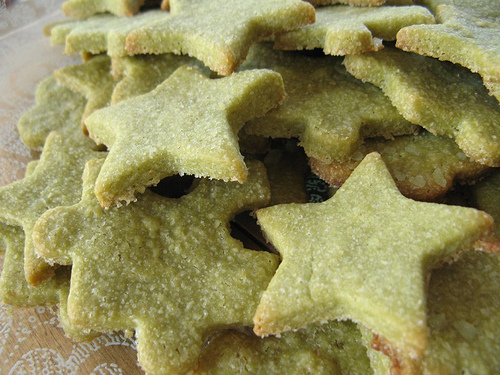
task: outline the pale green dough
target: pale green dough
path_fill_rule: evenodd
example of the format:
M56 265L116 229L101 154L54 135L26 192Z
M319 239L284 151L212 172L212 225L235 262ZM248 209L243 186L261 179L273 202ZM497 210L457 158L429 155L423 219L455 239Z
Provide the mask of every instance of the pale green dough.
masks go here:
M161 10L152 10L137 14L137 15L131 18L125 18L107 14L102 14L94 16L84 20L74 20L53 25L50 29L51 43L55 45L65 45L65 54L86 53L97 54L102 53L106 53L110 56L126 56L127 52L125 48L127 35L132 31L148 23L169 17L169 13Z
M500 169L495 169L492 173L471 187L472 194L474 198L476 207L483 210L491 215L495 221L495 235L500 236Z
M123 77L115 86L111 99L111 104L115 104L122 100L147 93L155 88L165 80L178 68L183 65L199 66L203 65L196 60L187 56L182 56L171 54L164 54L160 55L141 55L112 58L112 73L115 78L119 77Z
M140 7L144 4L145 0L69 0L62 4L62 7L64 14L69 17L80 18L85 18L93 15L97 13L102 13L109 12L122 17L130 17L137 13Z
M126 50L132 54L148 53L153 54L170 53L187 54L198 59L211 69L222 75L229 75L236 70L244 60L251 45L269 36L286 31L292 30L315 21L314 8L306 2L298 0L242 0L232 1L229 7L226 0L202 0L194 2L189 0L170 0L170 18L154 22L131 32L127 37Z
M146 187L157 184L162 178L179 173L221 179L227 181L245 181L247 171L243 158L240 153L236 135L246 121L263 115L271 109L279 105L285 94L282 80L279 74L268 70L255 70L242 72L220 79L210 79L192 67L181 67L153 91L143 95L134 97L94 113L85 121L91 137L99 144L105 144L110 151L96 183L96 195L104 207L134 200L136 192L143 192Z
M476 251L465 255L455 263L445 265L441 268L433 271L430 280L428 302L428 323L430 328L428 348L422 360L413 360L409 358L400 358L398 370L402 373L415 373L448 375L463 374L490 375L500 373L500 305L498 297L500 290L500 255ZM391 362L389 358L370 348L371 334L364 332L365 342L375 375L391 375Z
M372 83L380 87L407 120L420 125L433 133L452 137L465 154L475 161L490 166L500 166L500 106L496 99L489 96L479 77L460 66L395 49L387 49L374 53L346 56L344 63L348 71L361 80Z
M296 50L321 48L325 54L334 55L348 55L383 49L382 40L396 40L396 34L402 28L413 24L434 23L434 17L426 8L419 6L394 7L390 6L372 7L335 6L316 8L316 22L302 27L296 30L278 35L275 40L275 49Z
M280 338L274 337L260 338L248 332L228 331L213 338L203 352L197 369L194 373L200 375L248 375L255 374L278 375L368 375L373 374L366 351L361 339L361 334L356 325L351 322L330 322L323 324L312 324L306 328L298 331L284 333Z
M262 336L293 330L311 323L337 319L350 319L363 325L384 339L385 345L413 357L423 356L427 346L426 290L431 269L471 248L476 240L489 234L493 228L493 219L484 212L469 208L420 202L405 198L398 190L379 154L373 153L367 156L333 197L322 203L278 205L258 210L256 216L265 236L281 254L282 262L262 298L254 318L254 331Z
M344 4L354 6L366 7L375 6L379 6L384 4L397 5L411 5L413 2L413 0L307 0L312 4L316 7L316 6L320 6L336 4Z
M87 103L82 118L82 124L89 115L99 109L108 106L111 100L111 96L116 83L110 72L111 68L111 62L109 56L101 55L92 58L83 64L66 66L58 69L54 71L54 76L57 82L75 92L82 94L87 98Z
M68 301L68 313L74 324L99 331L122 330L136 331L139 363L147 373L164 374L182 374L196 366L201 351L207 338L219 330L250 325L259 298L269 282L277 266L277 256L266 252L245 249L241 243L230 235L229 221L238 213L268 204L270 193L265 169L261 162L249 162L249 177L244 183L202 180L192 192L178 199L166 198L147 191L139 197L137 201L126 206L102 209L94 194L94 185L102 164L102 160L88 162L84 177L84 187L81 201L76 205L56 208L43 215L37 223L33 236L40 255L57 263L72 264L71 288Z
M436 13L438 6L442 4L447 5L451 5L465 12L470 16L473 16L479 18L486 19L493 22L500 22L500 3L496 0L416 0L416 3L429 7L432 12Z
M39 162L34 171L23 179L0 188L0 220L8 225L22 226L25 233L24 272L29 285L38 285L44 280L54 275L54 269L42 259L35 254L32 236L32 231L37 219L49 208L76 203L81 193L81 177L85 162L93 158L105 156L103 154L65 139L56 132L52 132L47 139Z
M242 65L241 70L260 68L268 68L280 73L283 78L287 95L283 105L271 111L263 117L248 122L243 129L248 133L272 138L298 138L307 155L328 162L348 160L365 139L378 136L388 138L398 135L414 133L419 128L403 118L382 91L373 85L364 83L348 74L341 64L342 60L338 57L326 56L307 57L296 53L273 50L269 45L260 44L252 48L246 62Z
M51 131L56 131L66 138L71 139L77 143L90 148L95 147L95 143L83 133L81 125L82 118L87 101L84 96L69 89L64 86L57 84L53 76L51 76L42 81L38 86L36 92L36 105L31 109L22 115L17 124L17 128L23 143L31 149L38 150L42 149L46 138Z
M369 139L355 152L351 160L341 163L325 163L313 158L309 160L312 169L317 175L330 184L336 186L342 185L364 156L374 151L380 153L399 189L406 196L415 200L434 201L442 197L453 187L455 182L462 183L474 183L487 173L491 168L473 161L463 153L452 139L442 136L436 136L424 131L416 135L400 136L391 140Z
M437 25L415 25L404 28L398 33L396 46L404 50L452 62L463 66L472 71L480 74L485 85L496 98L500 102L500 92L499 88L500 80L500 23L500 3L495 0L487 1L456 1L457 6L447 5L439 5L436 9ZM455 3L455 1L444 1L448 3Z

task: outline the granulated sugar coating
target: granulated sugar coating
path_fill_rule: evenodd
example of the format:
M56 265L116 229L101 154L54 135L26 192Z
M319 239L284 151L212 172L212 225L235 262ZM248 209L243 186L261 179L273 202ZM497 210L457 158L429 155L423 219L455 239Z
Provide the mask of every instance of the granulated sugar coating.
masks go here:
M287 95L283 105L260 118L248 122L244 128L247 133L274 138L298 138L307 155L328 162L349 159L354 151L362 144L365 138L380 136L389 138L398 135L415 133L418 127L404 119L381 90L370 84L366 84L356 79L345 71L340 58L328 56L309 57L290 52L275 51L268 45L257 45L250 52L247 61L241 66L242 70L266 67L280 73L283 78Z
M488 95L487 91L482 84L480 77L459 66L441 62L436 59L387 48L379 52L347 56L344 63L349 72L363 81L372 83L380 87L407 120L422 126L432 133L452 137L465 154L477 162L491 166L500 166L500 107L496 99Z
M426 293L429 274L431 269L471 248L474 241L490 233L493 225L493 219L484 212L469 208L420 202L405 198L398 190L379 154L373 153L367 156L333 197L323 203L278 205L258 210L256 215L265 235L281 254L282 262L262 298L254 318L254 331L262 336L298 329L314 322L322 322L333 319L350 319L367 327L382 338L385 344L397 352L413 357L421 357L427 348Z
M461 65L481 75L484 84L495 98L500 102L500 72L498 68L500 64L500 44L498 36L500 32L500 2L493 0L421 0L426 3L436 12L436 25L414 25L404 28L398 33L396 46L403 50L420 54Z
M334 186L341 186L360 162L364 156L374 151L380 153L399 189L405 196L416 200L431 201L441 197L454 186L454 182L469 183L477 180L491 170L490 167L474 162L463 153L452 139L444 136L436 136L424 131L416 135L412 135L397 137L391 140L369 139L360 147L349 161L341 163L325 163L317 159L311 158L309 162L313 171L330 184Z
M219 79L210 79L192 67L181 67L152 92L123 101L94 113L85 122L91 136L97 143L107 145L110 151L96 183L96 194L104 207L132 201L136 192L143 192L146 187L157 184L162 178L179 173L221 179L227 181L244 181L247 173L246 166L240 153L236 135L246 121L261 116L281 103L285 94L282 80L279 74L270 70L257 70L241 72Z
M84 177L84 192L81 202L74 206L57 208L48 212L40 218L35 229L34 238L40 255L57 263L72 264L71 289L68 302L69 316L75 325L102 331L117 330L136 330L139 362L146 372L155 373L181 374L194 367L206 339L214 332L224 327L250 325L259 298L277 267L278 257L272 254L244 249L240 241L230 237L228 221L237 213L267 204L271 198L265 170L261 162L249 162L249 176L245 183L204 180L189 194L178 199L166 198L147 191L139 197L137 201L126 206L102 209L94 194L94 185L103 161L88 162Z
M152 23L139 29L132 31L127 37L126 49L130 54L148 53L157 54L164 53L187 54L203 62L214 71L222 75L228 75L235 71L245 59L248 51L252 44L275 34L295 29L315 21L315 12L313 7L306 2L298 0L283 0L279 1L257 0L243 0L231 1L230 5L224 0L203 0L194 2L187 0L170 0L170 12L172 17Z
M32 230L39 216L49 209L57 206L77 203L81 194L81 176L86 161L95 158L104 156L104 154L82 146L65 139L56 132L52 132L47 138L43 152L35 170L23 179L6 186L0 188L0 216L3 222L11 225L22 226L26 236L25 241L24 271L29 284L38 286L44 279L54 276L54 270L43 259L36 256L33 245Z
M396 40L396 34L402 28L410 25L434 23L434 17L426 8L418 6L396 7L363 7L341 6L330 6L316 9L316 22L296 30L282 34L276 37L274 48L289 50L296 50L320 48L328 55L339 55L356 54L371 51L377 51L383 48L382 40Z

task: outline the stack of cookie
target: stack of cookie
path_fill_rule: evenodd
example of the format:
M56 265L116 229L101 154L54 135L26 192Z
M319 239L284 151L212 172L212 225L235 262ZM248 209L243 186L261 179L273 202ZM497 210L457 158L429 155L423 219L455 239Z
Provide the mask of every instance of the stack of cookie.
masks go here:
M411 1L191 0L165 0L161 3L126 0L68 0L62 8L70 18L45 28L53 44L64 44L66 52L82 54L82 64L60 68L38 85L35 107L19 118L18 131L25 146L42 152L39 160L31 162L24 179L0 188L0 226L5 252L0 292L3 303L19 306L58 304L64 332L73 340L86 340L102 332L121 330L135 332L139 363L147 374L304 374L479 374L500 372L500 304L500 259L494 219L498 218L500 150L500 48L500 7L496 1L423 0L414 6ZM333 187L323 203L306 192L309 170ZM252 227L251 212L268 243L259 242L260 230L252 229L252 246L232 236L231 221Z

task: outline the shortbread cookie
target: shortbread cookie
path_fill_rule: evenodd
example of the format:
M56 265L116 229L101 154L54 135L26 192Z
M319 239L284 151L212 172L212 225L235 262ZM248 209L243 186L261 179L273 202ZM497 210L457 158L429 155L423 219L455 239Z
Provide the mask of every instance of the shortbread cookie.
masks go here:
M29 284L34 286L38 285L44 280L54 276L54 267L50 266L42 259L36 256L33 246L32 231L36 221L46 210L56 206L77 203L81 193L81 177L85 162L93 158L102 157L103 153L98 152L65 139L53 131L47 138L40 160L35 170L23 179L0 188L0 219L3 223L15 226L22 226L25 234L24 273Z
M346 374L355 375L368 375L373 374L366 351L361 339L361 334L356 325L351 322L332 322L324 324L313 324L302 330L284 333L281 337L269 337L262 339L249 332L244 332L232 330L223 333L212 339L202 353L197 370L192 374L207 375L265 374L270 375L295 374L340 375Z
M433 13L437 13L437 10L440 5L451 5L471 16L487 20L493 22L497 22L500 15L500 3L495 0L417 0L417 3L428 7Z
M126 44L126 37L131 31L151 22L169 17L169 14L160 10L149 10L151 11L142 12L131 18L122 18L108 14L97 15L84 20L73 20L51 25L49 33L52 45L64 45L66 54L86 53L95 54L106 53L110 56L126 56L127 52L125 48Z
M63 13L67 16L77 18L86 18L95 14L98 13L110 12L118 16L126 17L130 17L139 11L140 7L144 4L145 0L69 0L62 4Z
M471 248L474 241L486 236L493 230L493 219L484 212L469 208L413 201L401 195L378 153L373 153L366 156L342 187L328 200L322 203L278 205L258 210L256 215L265 235L281 254L282 262L262 298L254 318L254 330L260 337L301 328L311 323L337 319L350 319L363 325L379 336L385 347L412 357L422 357L427 347L426 291L429 274L431 269Z
M195 2L188 0L170 0L170 12L172 16L162 21L158 21L131 32L127 38L127 51L133 54L144 53L151 53L156 54L165 53L188 54L202 61L214 71L222 75L228 75L235 71L244 60L251 45L256 42L274 34L295 29L301 26L314 22L315 18L314 8L308 3L298 0L242 0L232 1L229 7L225 0L203 0Z
M316 9L316 22L293 31L278 35L275 40L275 49L296 50L321 48L325 54L336 55L356 54L371 51L377 51L383 48L382 40L396 40L396 34L402 28L410 25L434 23L434 17L426 8L419 6L413 6L395 7L391 6L371 7L363 7L341 6L336 5Z
M111 99L111 104L115 104L122 100L150 92L165 80L178 68L183 65L199 66L203 64L194 59L187 56L182 56L171 54L164 54L162 55L143 55L113 58L112 61L112 75L116 78L123 77L116 85L113 91Z
M64 137L89 148L95 147L95 143L89 138L84 135L81 129L81 124L82 118L87 101L84 96L69 89L64 86L57 83L52 75L43 81L38 85L35 96L37 105L22 115L17 124L17 129L24 144L31 149L40 151L43 147L48 134L52 131L56 131Z
M242 182L246 178L247 170L238 146L236 135L246 121L263 115L282 101L285 94L282 80L278 73L267 70L257 70L241 72L221 79L210 79L192 67L181 67L157 88L149 93L129 99L94 113L85 121L91 137L99 144L105 144L110 151L96 183L96 195L104 207L134 200L136 192L143 192L147 186L156 185L162 178L179 173Z
M282 106L269 112L266 116L248 122L243 129L248 133L273 138L298 138L307 155L328 162L348 160L366 138L379 136L389 138L398 135L414 133L419 127L404 119L381 90L370 84L366 84L348 74L341 64L342 60L338 57L326 56L306 56L290 52L276 51L267 45L259 44L251 50L248 60L242 65L241 70L267 67L280 73L284 80L287 96Z
M94 57L85 63L80 65L65 66L54 71L54 77L59 84L63 85L72 90L83 95L87 98L87 103L82 118L82 124L84 124L85 119L93 112L110 104L111 96L115 86L115 82L110 72L111 66L110 57L103 55ZM83 129L85 134L87 133L85 126Z
M182 374L195 367L206 339L220 329L250 325L259 298L274 273L278 260L273 254L245 249L240 242L229 235L229 220L239 212L253 209L269 203L270 195L265 169L260 162L249 162L249 177L244 183L202 180L192 192L178 199L166 198L147 191L135 202L127 206L102 209L94 193L94 185L103 161L89 161L84 177L84 189L81 201L73 206L57 208L48 212L40 218L34 232L34 238L40 255L56 263L72 264L71 289L68 301L69 316L75 325L99 330L135 330L139 362L147 373Z
M402 194L409 198L425 201L433 201L445 195L448 190L453 187L455 182L462 183L473 183L492 168L474 162L463 153L452 139L442 136L435 136L425 131L417 135L396 137L392 140L369 139L359 148L350 161L339 163L325 163L317 159L310 158L309 163L313 172L333 186L341 186L360 162L364 156L373 151L380 153L398 187Z
M397 375L410 373L439 374L494 374L500 372L500 341L498 333L500 329L500 307L498 298L500 281L500 254L493 254L477 251L466 254L456 262L433 271L429 285L428 308L429 339L427 351L421 360L413 360L409 358L394 358L390 359L381 353L369 348L377 343L370 343L371 334L364 332L368 339L366 344L375 375Z
M399 50L387 48L380 52L346 56L344 63L348 71L361 80L373 83L381 88L406 119L423 127L433 133L452 137L465 154L477 162L491 166L500 166L500 106L495 98L489 96L478 75L472 73L465 68L432 58L404 52Z
M439 5L436 10L437 25L418 25L404 28L398 33L396 46L404 50L452 62L463 66L481 75L485 85L500 102L500 72L498 68L500 64L500 3L495 0L483 0L481 1L459 1L457 7L449 5Z

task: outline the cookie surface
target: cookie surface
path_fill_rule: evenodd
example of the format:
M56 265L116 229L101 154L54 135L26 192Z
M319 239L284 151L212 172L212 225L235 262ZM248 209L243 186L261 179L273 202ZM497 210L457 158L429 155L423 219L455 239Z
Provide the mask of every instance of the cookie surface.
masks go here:
M157 88L149 93L129 99L96 112L86 120L86 125L92 138L98 143L107 145L110 151L96 184L96 194L104 207L134 200L136 192L143 192L145 187L157 184L162 178L179 173L242 182L246 179L247 170L238 146L236 135L243 124L252 118L261 116L281 102L284 96L283 84L279 74L268 70L256 70L238 73L221 79L210 79L192 67L181 67Z
M350 161L339 163L325 163L317 159L310 158L309 163L313 172L333 186L341 186L360 162L364 156L373 151L380 153L399 189L406 197L418 200L432 201L443 196L457 182L462 184L467 183L473 183L490 170L489 167L474 162L463 153L452 139L442 136L435 136L427 132L423 132L416 135L402 136L390 140L368 139L358 150Z
M58 83L72 90L83 95L87 98L87 103L82 118L82 124L91 113L110 104L111 96L115 86L115 82L110 72L111 68L111 61L108 56L103 55L92 58L83 64L66 66L58 69L54 71L54 77ZM84 126L84 132L87 132Z
M145 53L159 54L166 53L187 54L197 58L214 71L222 75L228 75L235 71L244 60L251 45L260 40L273 34L295 29L300 26L314 22L315 18L314 8L308 3L297 0L251 0L233 1L229 8L225 0L204 0L194 3L187 0L170 0L170 18L146 26L130 33L127 39L127 51L132 54Z
M392 7L393 6L370 7L332 6L316 9L316 22L293 31L281 34L276 37L274 47L278 49L291 50L313 49L318 48L323 50L325 54L336 55L356 54L371 51L377 51L383 48L382 40L396 40L396 34L402 28L413 24L434 23L434 17L426 8L418 6Z
M256 215L265 235L281 254L282 262L262 298L254 318L254 330L258 335L265 336L303 327L310 323L338 319L351 319L365 326L383 338L387 346L413 357L421 357L426 349L427 338L426 317L426 285L430 270L450 258L471 247L474 241L492 232L493 221L489 215L475 209L412 201L401 195L379 155L373 152L367 156L333 197L323 203L278 205L258 210Z
M242 65L241 70L269 67L282 75L287 96L282 105L264 116L246 123L244 129L247 133L274 138L298 138L307 155L328 162L349 159L354 151L362 144L364 138L380 136L390 138L397 135L414 133L418 127L404 119L381 90L370 84L366 84L353 77L345 71L340 58L331 56L305 56L287 51L276 51L267 45L257 45L251 51L247 61Z
M80 18L85 18L93 15L97 13L102 13L109 12L122 17L130 17L139 11L139 8L144 4L145 0L69 0L62 4L62 7L64 14L69 17Z
M26 146L35 150L41 150L50 131L56 131L66 138L89 148L95 147L95 143L83 134L81 127L82 118L87 101L82 95L71 90L62 85L57 84L56 80L51 76L42 81L38 86L36 92L36 105L31 109L22 115L17 124L17 128L19 132L21 139Z
M49 208L78 202L81 191L81 177L85 162L95 157L103 157L104 154L74 143L54 132L48 135L40 160L35 170L23 179L0 188L0 219L7 224L17 226L22 226L25 234L24 273L29 284L35 286L39 284L46 279L54 276L54 268L35 255L32 235L33 227L40 216Z
M485 1L458 1L457 7L450 5L441 5L436 8L437 25L417 25L404 28L398 33L396 46L404 50L452 62L463 66L472 71L480 74L485 85L496 98L500 102L500 72L498 68L500 64L500 40L498 36L500 32L500 4L494 0Z
M202 180L192 192L178 199L166 198L147 191L131 205L102 209L94 194L94 184L103 161L89 161L85 174L82 199L77 205L50 210L38 222L34 233L38 254L59 263L72 264L71 288L68 303L69 316L76 326L83 326L97 330L136 330L139 363L147 373L181 374L195 367L205 340L220 329L250 325L260 295L267 285L277 265L278 258L270 253L245 249L241 243L230 236L229 222L235 214L262 206L269 202L270 195L265 169L260 162L249 162L249 177L245 183Z
M344 374L361 375L368 375L373 373L364 347L361 341L361 335L356 325L351 322L330 322L325 324L313 324L302 330L284 333L280 338L274 337L260 338L248 332L230 331L225 332L213 338L203 352L197 370L192 373L201 375L248 374L318 374L340 375Z
M406 119L425 128L432 133L452 137L465 154L475 161L490 166L500 166L500 107L497 101L489 95L483 86L480 77L462 67L432 58L409 53L394 49L387 48L380 52L346 56L344 63L348 71L358 78L376 85L380 87Z

